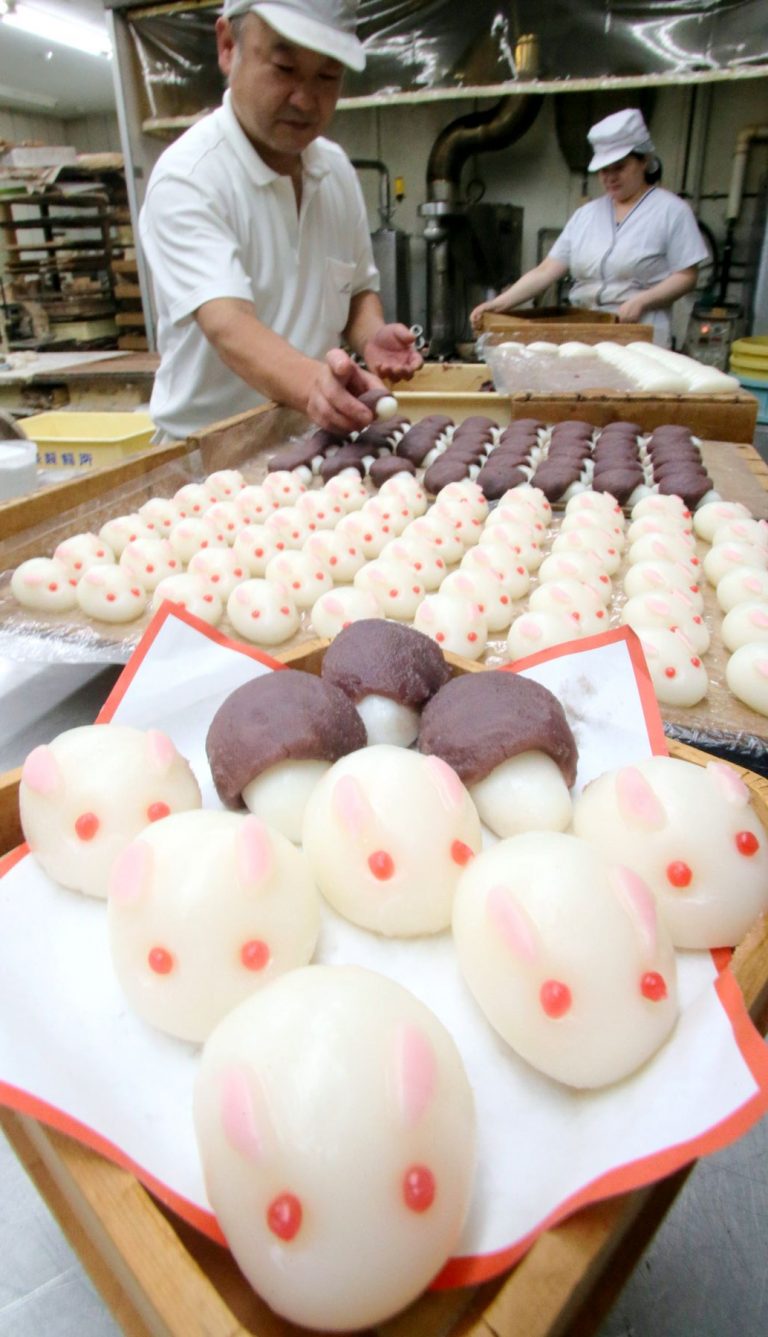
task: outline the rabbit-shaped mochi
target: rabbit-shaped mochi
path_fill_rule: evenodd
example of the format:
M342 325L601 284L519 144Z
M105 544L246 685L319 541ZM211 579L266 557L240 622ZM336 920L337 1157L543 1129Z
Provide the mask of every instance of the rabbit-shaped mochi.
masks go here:
M83 726L60 733L50 744L36 747L23 764L19 794L21 825L32 853L50 877L64 886L103 898L107 896L108 877L113 860L145 827L176 812L201 806L201 792L187 760L178 753L171 739L156 729L146 731L112 723Z
M463 977L492 1026L522 1058L550 1077L578 1088L594 1088L622 1079L643 1064L669 1036L677 1016L675 956L669 934L650 891L640 877L624 863L613 863L581 838L554 832L530 832L501 841L478 856L461 876L454 901L453 933Z
M475 1157L475 1118L471 1089L453 1039L436 1016L409 991L378 973L352 966L311 966L287 973L234 1010L216 1029L205 1046L195 1092L195 1122L209 1199L236 1260L253 1287L274 1310L296 1324L335 1332L370 1328L403 1308L427 1286L456 1248L469 1201Z
M676 947L710 948L737 944L755 918L768 907L768 836L751 805L749 791L737 771L723 762L711 761L704 767L676 758L656 756L629 767L607 772L590 783L574 804L573 830L600 850L607 858L621 860L642 877L655 895Z
M307 964L313 954L319 930L319 898L304 857L287 838L252 815L204 810L179 814L144 832L122 852L113 866L109 884L109 928L112 959L119 982L131 1006L147 1023L187 1041L203 1041L227 1012L284 971Z

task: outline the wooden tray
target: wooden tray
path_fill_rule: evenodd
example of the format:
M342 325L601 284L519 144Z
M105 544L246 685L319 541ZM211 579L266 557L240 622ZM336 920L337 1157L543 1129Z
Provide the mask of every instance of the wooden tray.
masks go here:
M758 402L755 396L741 390L719 395L672 394L595 390L585 390L575 394L550 394L519 391L509 396L480 391L480 386L492 379L486 363L427 363L410 380L391 383L407 414L409 405L420 406L421 414L440 411L451 414L457 422L470 414L485 413L506 422L523 417L537 417L549 424L575 418L600 426L620 420L632 421L649 430L664 424L687 425L699 438L752 444L757 420Z
M542 340L558 344L576 340L583 343L594 344L606 340L622 344L638 341L653 341L653 327L643 323L620 323L616 320L600 320L597 313L584 311L581 319L574 319L574 310L564 314L548 318L543 312L532 307L528 313L519 312L507 314L485 312L482 319L482 332L502 332L508 337L524 343Z
M161 1334L165 1337L234 1337L238 1334L285 1337L305 1331L283 1321L266 1308L241 1275L229 1254L161 1207L132 1176L84 1146L26 1116L1 1109L0 1125L125 1333L132 1337ZM481 1286L427 1293L396 1318L374 1330L383 1337L559 1337L567 1332L577 1337L593 1332L616 1298L639 1257L693 1167L687 1166L653 1185L589 1206L540 1236L524 1258L507 1274ZM733 957L733 971L754 1021L763 1033L768 1027L768 917L763 917L748 933ZM22 841L18 817L18 771L0 777L0 854ZM318 672L326 642L318 642L281 658L304 671ZM768 830L768 782L736 767L750 788L758 814ZM671 744L671 754L703 765L710 758L683 745ZM478 666L449 655L454 672L483 671Z

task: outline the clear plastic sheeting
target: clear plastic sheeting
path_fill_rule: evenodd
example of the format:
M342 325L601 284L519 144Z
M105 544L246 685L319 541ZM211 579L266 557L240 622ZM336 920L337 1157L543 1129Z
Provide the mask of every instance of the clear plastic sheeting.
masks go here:
M452 0L361 0L358 30L368 57L365 71L346 74L343 102L416 100L421 97L477 95L520 88L550 91L572 87L607 87L651 79L670 82L764 73L768 63L768 27L765 22L765 0L674 0L670 3L632 3L628 0L546 0L516 0L515 4L486 0L461 5ZM191 3L125 7L142 92L144 120L193 117L218 104L224 86L216 64L214 27L219 5Z
M590 347L583 352L563 355L561 349L569 345L552 345L548 348L542 347L541 343L523 344L512 340L499 343L490 342L494 336L482 336L477 342L477 356L488 365L496 392L503 394L513 394L519 391L559 395L575 394L587 390L598 390L627 392L637 388L628 374L598 357Z

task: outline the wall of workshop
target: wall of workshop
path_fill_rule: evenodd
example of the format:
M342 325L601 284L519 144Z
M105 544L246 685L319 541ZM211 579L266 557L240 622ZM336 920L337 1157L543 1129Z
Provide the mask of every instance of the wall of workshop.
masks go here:
M476 107L492 104L453 99L424 105L339 111L330 130L352 157L382 159L393 177L403 176L407 195L395 210L394 225L411 234L413 285L412 319L425 323L425 260L418 206L426 197L426 167L432 144L445 125ZM485 200L521 205L524 209L523 270L537 263L539 229L559 229L583 199L584 179L570 171L556 141L553 98L547 98L535 124L521 140L504 150L470 159L464 169L462 184L476 176L485 183ZM748 124L768 124L768 79L747 80L700 85L695 92L693 131L685 186L688 193L701 193L698 213L721 243L725 232L725 209L734 147L739 130ZM650 128L664 167L663 184L677 192L683 188L686 142L694 89L688 85L658 89ZM736 235L734 276L742 276L755 218L756 196L768 178L768 146L760 145L750 154L743 209ZM372 227L378 226L378 180L375 172L363 172L362 181ZM589 198L600 193L599 182L591 176L586 183ZM690 303L683 303L676 324L683 332ZM729 300L740 301L746 295L739 284L729 292ZM630 90L626 105L633 105Z
M118 124L116 115L102 115L65 119L0 107L0 140L15 144L31 142L53 145L72 145L81 153L104 152L120 152L121 148Z
M768 79L747 79L730 82L658 89L650 128L664 166L663 185L700 197L698 213L721 243L725 232L725 209L734 147L739 130L750 124L768 125ZM329 133L343 145L351 157L381 159L394 177L405 179L405 198L395 209L393 224L411 236L412 280L412 319L423 325L426 319L426 270L422 223L417 207L426 197L426 164L437 135L455 118L492 103L449 99L412 106L339 110ZM559 229L582 200L583 178L570 172L556 141L553 99L549 97L529 133L508 149L470 159L463 170L463 184L475 176L485 184L485 200L521 205L524 210L522 269L537 263L539 229ZM14 142L32 138L47 143L71 143L81 152L120 151L120 142L116 116L105 115L66 120L0 108L0 138ZM742 213L736 235L733 278L742 280L756 218L757 196L768 180L768 146L760 145L750 154ZM372 230L379 226L377 173L366 170L361 175ZM692 104L694 112L688 168L684 183L685 152ZM742 301L747 296L740 282L729 289L729 300ZM160 141L146 141L150 163L164 147ZM686 303L681 303L676 326L681 335L685 327ZM599 193L599 182L589 177L586 188L591 196ZM632 104L632 92L627 92L627 106Z

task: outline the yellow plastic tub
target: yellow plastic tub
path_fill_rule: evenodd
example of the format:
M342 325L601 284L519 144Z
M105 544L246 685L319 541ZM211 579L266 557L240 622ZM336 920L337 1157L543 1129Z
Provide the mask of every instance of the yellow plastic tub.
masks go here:
M731 369L736 374L753 375L762 379L768 378L768 336L759 335L740 338L733 342L731 349Z
M95 468L114 463L148 447L155 432L155 426L148 414L137 412L86 412L50 411L31 416L19 422L27 437L37 445L38 463L41 467L71 467L80 469Z

